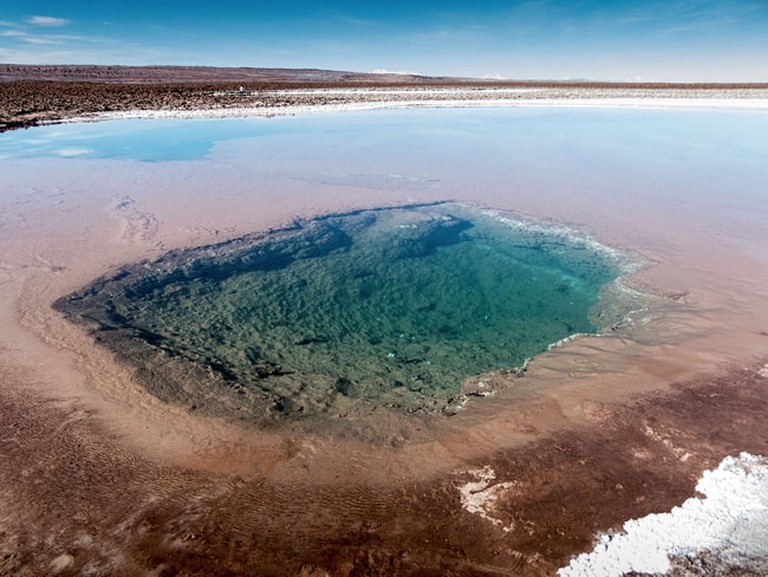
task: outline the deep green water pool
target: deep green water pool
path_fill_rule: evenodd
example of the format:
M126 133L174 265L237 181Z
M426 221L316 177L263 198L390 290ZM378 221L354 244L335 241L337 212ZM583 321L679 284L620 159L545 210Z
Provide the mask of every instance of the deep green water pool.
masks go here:
M157 262L136 265L58 304L74 318L91 323L99 338L122 355L139 355L144 377L160 396L178 400L164 372L182 380L185 368L209 373L208 393L192 395L202 406L215 401L222 389L233 393L241 411L259 416L304 416L332 411L341 402L380 404L411 410L439 408L460 391L463 379L486 371L516 367L569 334L595 332L604 320L594 311L601 288L621 274L620 258L591 241L454 203L363 211L323 217L288 228L189 251L173 252Z

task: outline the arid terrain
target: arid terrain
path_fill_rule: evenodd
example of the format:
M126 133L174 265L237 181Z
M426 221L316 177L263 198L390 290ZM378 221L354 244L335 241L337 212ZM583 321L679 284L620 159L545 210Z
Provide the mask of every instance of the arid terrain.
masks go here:
M500 451L465 465L464 471L416 480L407 478L360 482L337 475L335 482L270 482L261 474L222 474L175 466L142 456L102 429L95 415L76 402L41 399L18 384L23 375L3 374L2 409L3 463L2 572L6 575L436 575L551 575L573 555L589 548L594 532L620 526L624 520L670 509L688 497L702 469L714 467L724 456L744 450L765 455L768 432L765 422L767 380L750 367L735 369L694 382L675 384L669 392L646 395L624 405L589 407L585 416L559 432L540 434L536 429L537 413L556 411L556 402L532 402L521 411L518 426L532 440L519 449ZM496 473L490 487L500 484L499 499L487 509L495 523L462 509L459 486L477 479L484 466ZM297 458L305 448L286 437L274 460Z
M669 100L696 99L714 100L737 97L743 99L765 99L768 94L768 84L648 84L626 83L499 81L389 74L373 74L308 70L235 69L178 67L17 66L0 64L0 131L71 118L90 118L124 112L157 111L188 114L203 110L242 115L250 113L277 114L299 107L332 107L342 105L391 105L398 102L404 105L450 103L454 105L511 100L547 102L551 101L659 99Z
M768 455L768 275L762 183L710 164L691 176L680 150L657 159L657 176L642 164L596 161L598 176L583 175L581 165L513 164L497 175L483 170L485 158L430 158L410 169L408 150L374 167L377 175L392 175L391 165L429 185L385 190L342 178L365 172L351 152L323 166L320 175L293 174L294 157L282 158L266 144L255 151L223 150L216 162L126 163L80 159L1 159L0 210L0 575L27 577L48 575L149 576L554 576L575 555L590 550L598 533L618 530L628 520L667 511L696 495L696 481L728 455ZM405 416L381 409L357 417L346 436L292 428L261 430L160 402L141 387L135 367L127 366L51 307L58 299L127 264L157 258L169 250L199 246L290 223L292 219L343 210L448 199L522 213L531 218L586 230L607 244L642 256L651 265L626 280L629 288L653 295L654 304L625 326L567 342L533 359L522 376L503 370L485 376L497 394L472 400L456 413ZM469 99L530 97L529 89L543 99L657 98L766 99L768 86L683 86L496 84L479 96L476 81L398 77L341 76L314 71L288 77L282 71L0 66L0 123L9 129L103 112L297 106L373 100L431 98ZM726 563L708 551L673 558L670 576L765 575L764 559L740 566ZM764 170L750 155L738 167L751 178L763 178ZM725 203L718 196L735 182L749 190Z

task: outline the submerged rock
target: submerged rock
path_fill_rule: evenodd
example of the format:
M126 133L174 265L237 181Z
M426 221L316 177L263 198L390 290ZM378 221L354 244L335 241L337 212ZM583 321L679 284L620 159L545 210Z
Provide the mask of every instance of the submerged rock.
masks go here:
M447 202L329 215L278 230L249 235L215 245L170 252L158 260L129 266L56 303L55 307L93 332L99 342L137 369L137 376L149 391L166 401L195 405L199 411L264 422L348 413L350 402L366 406L387 406L410 412L457 406L465 379L485 371L514 368L570 334L596 332L589 318L601 288L620 274L620 264L611 252L596 250L591 243L563 234Z

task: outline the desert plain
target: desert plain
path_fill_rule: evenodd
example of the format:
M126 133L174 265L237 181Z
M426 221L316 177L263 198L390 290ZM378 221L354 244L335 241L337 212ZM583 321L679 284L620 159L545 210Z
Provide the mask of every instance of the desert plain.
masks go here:
M374 140L374 151L338 136L330 147L323 135L265 140L245 148L220 143L205 158L181 162L140 162L51 156L51 158L0 158L0 573L8 575L556 575L574 556L592 549L598 534L621 530L623 522L667 511L696 495L696 481L728 456L768 454L768 176L760 136L768 125L766 87L473 87L421 80L411 91L450 91L447 111L427 111L427 122L445 129L437 136L425 134L425 144L404 143L393 130ZM127 264L156 259L169 250L211 243L285 225L297 218L382 206L451 200L580 232L634 256L645 265L622 281L628 293L647 295L646 305L625 322L553 347L529 362L525 371L500 370L481 376L492 396L469 395L460 411L409 416L381 406L328 431L307 430L300 423L273 430L164 403L139 386L137 368L121 364L90 335L51 308L54 301ZM2 94L39 92L42 81L54 99L78 83L112 106L3 112L6 127L118 110L137 117L157 115L157 86L89 79L4 80ZM506 90L503 104L511 110L524 112L510 148L472 133L457 120L456 92L466 107L490 97L483 90ZM765 558L722 560L717 551L691 551L672 558L671 575L763 575ZM328 102L350 108L368 91L402 92L403 86L299 85L291 99L293 113ZM104 97L111 90L150 90L147 106L122 106ZM204 88L207 99L222 91L244 119L239 81ZM530 89L560 94L510 107ZM211 107L199 103L188 110L211 116ZM587 119L573 115L577 106L590 109ZM302 116L260 122L308 121ZM466 147L446 143L451 138L469 141ZM181 107L169 107L164 114L174 116Z

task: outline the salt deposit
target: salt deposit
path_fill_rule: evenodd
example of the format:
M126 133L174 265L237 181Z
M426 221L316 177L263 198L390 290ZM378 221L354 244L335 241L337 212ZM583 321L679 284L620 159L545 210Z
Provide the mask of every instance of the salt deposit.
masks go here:
M505 533L514 530L514 524L506 524L496 516L496 506L499 499L514 487L514 481L493 483L496 478L496 474L490 466L486 466L481 469L473 469L465 471L473 480L465 483L459 487L462 505L467 512L475 514L488 521L495 526L500 527Z
M645 89L641 90L542 88L475 88L447 87L443 88L402 89L360 88L297 89L269 91L249 93L243 106L202 108L186 110L134 110L106 112L68 119L64 122L134 118L207 118L264 117L302 115L332 112L414 108L540 107L597 108L629 108L768 109L768 101L763 90L722 89L718 90L682 90L670 91ZM262 98L284 100L291 103L277 106L270 105Z
M626 522L622 533L601 535L593 551L574 558L569 565L557 571L560 577L609 577L620 576L629 572L664 574L670 570L672 558L694 556L706 551L714 554L725 564L748 567L754 562L761 563L768 555L768 459L742 452L739 457L726 457L715 470L705 471L695 488L704 498L691 498L668 513L654 514Z

